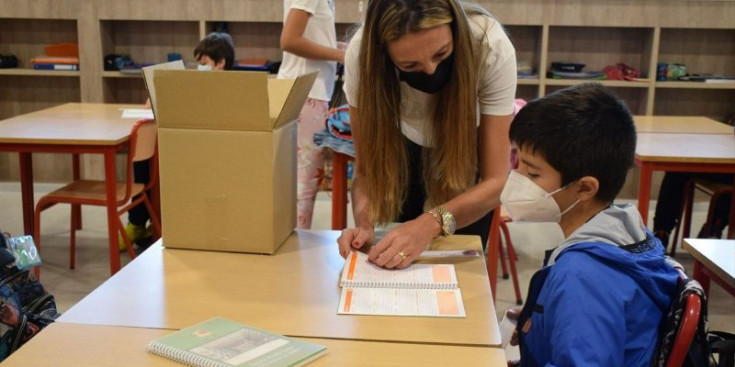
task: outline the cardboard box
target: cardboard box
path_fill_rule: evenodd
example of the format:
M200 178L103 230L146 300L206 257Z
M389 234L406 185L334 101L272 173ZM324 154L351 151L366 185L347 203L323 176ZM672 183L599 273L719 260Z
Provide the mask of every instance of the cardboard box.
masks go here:
M296 120L316 77L316 72L294 80L268 79L264 72L211 72L168 70L157 70L153 73L157 100L156 118L159 125L159 147L162 226L165 247L272 254L296 227Z

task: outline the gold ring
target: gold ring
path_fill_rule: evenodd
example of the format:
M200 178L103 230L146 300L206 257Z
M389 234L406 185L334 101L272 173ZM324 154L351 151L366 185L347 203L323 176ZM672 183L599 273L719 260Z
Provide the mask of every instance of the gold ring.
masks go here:
M405 259L409 256L407 255L402 251L399 251L398 254L402 259Z

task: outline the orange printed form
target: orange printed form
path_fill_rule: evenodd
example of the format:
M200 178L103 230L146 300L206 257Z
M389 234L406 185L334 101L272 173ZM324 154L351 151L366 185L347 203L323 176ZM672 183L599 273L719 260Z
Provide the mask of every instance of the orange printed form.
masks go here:
M348 315L378 315L440 317L466 317L460 289L457 280L456 272L453 264L414 264L405 269L390 270L379 267L368 261L367 255L359 252L352 252L345 260L340 283L342 290L337 314Z
M347 280L353 280L354 278L355 269L357 262L358 257L356 252L352 251L350 256L349 258L349 262L347 276Z

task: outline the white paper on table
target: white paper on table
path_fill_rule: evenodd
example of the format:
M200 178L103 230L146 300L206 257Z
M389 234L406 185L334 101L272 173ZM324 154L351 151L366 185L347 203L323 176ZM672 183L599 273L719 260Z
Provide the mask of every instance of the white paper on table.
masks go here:
M153 111L150 109L122 109L122 118L127 119L154 119Z
M408 316L441 317L466 317L460 289L403 289L381 288L342 288L339 306L338 314L367 315Z

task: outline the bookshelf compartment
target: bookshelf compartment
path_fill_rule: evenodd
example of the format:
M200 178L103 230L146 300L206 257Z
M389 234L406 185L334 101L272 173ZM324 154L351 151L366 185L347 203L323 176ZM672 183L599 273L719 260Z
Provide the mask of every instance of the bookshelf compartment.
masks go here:
M147 101L148 95L143 78L139 77L140 78L105 78L103 82L104 94L104 99L105 103L143 104Z
M199 23L195 21L153 21L131 20L101 20L100 25L102 50L101 58L109 54L128 54L135 63L161 63L167 61L167 53L179 53L186 64L194 64L193 50L200 40L199 35Z
M622 62L640 71L642 79L651 75L650 66L654 29L650 28L591 27L559 26L551 26L549 30L548 60L549 66L553 62L571 62L582 63L586 65L583 71L602 71L606 66L615 65Z
M282 58L282 51L280 48L280 36L282 29L282 23L276 22L207 22L206 32L223 31L231 35L235 46L235 60L265 58L271 61L280 61ZM199 41L198 39L191 47L191 54Z
M647 96L647 89L638 88L608 87L607 88L625 102L633 115L645 115ZM547 86L546 90L546 94L549 94L564 88L564 86Z
M735 76L735 29L679 29L663 28L661 32L658 62L684 64L687 68L687 72L691 74L717 74L731 76Z
M518 85L516 91L516 98L525 99L523 100L530 101L538 98L538 86L528 85Z
M527 63L531 65L534 74L538 75L540 69L542 49L542 27L538 26L505 25L505 29L516 51L516 59L517 63ZM532 83L528 80L535 80L538 85L538 77L531 79L519 79L519 83Z
M3 86L0 90L0 120L66 103L81 101L80 80L78 76L66 77L48 77L42 76L31 78L21 75L0 75L0 82Z
M0 54L14 54L18 59L18 69L28 69L33 70L30 60L34 57L45 55L45 46L60 43L78 43L77 22L75 20L37 19L0 19ZM12 69L0 69L1 70L14 70Z
M735 115L735 89L724 90L712 89L667 89L657 89L655 95L655 102L654 115L691 115L706 116L722 122Z

